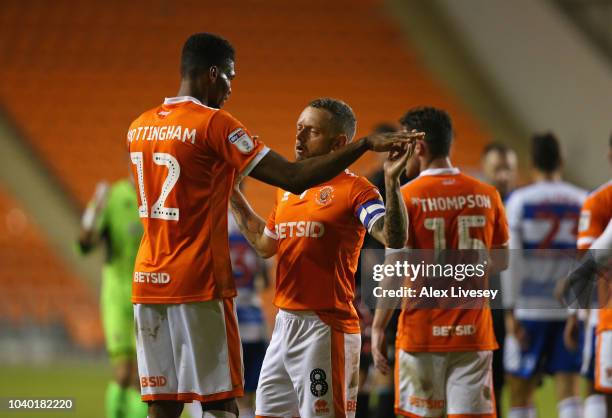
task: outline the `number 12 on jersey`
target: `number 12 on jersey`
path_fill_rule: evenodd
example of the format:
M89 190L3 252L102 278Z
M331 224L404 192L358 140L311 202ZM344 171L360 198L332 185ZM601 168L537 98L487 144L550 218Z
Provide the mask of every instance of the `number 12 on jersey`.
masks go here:
M168 171L166 178L163 184L161 192L157 200L151 207L150 213L149 210L143 182L144 181L143 152L130 152L131 162L136 165L137 175L137 180L141 203L139 207L139 216L143 218L149 217L158 219L179 221L179 209L166 207L164 205L166 199L178 180L180 175L180 165L175 157L167 153L153 153L153 162L158 165L167 167Z

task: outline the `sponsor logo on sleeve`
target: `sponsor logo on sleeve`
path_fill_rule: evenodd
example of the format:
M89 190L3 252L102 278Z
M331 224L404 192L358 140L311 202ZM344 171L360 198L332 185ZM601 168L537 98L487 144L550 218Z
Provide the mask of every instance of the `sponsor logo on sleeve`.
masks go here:
M231 133L228 137L228 141L236 147L241 153L245 154L249 154L254 149L255 145L253 140L249 136L242 128L238 128Z

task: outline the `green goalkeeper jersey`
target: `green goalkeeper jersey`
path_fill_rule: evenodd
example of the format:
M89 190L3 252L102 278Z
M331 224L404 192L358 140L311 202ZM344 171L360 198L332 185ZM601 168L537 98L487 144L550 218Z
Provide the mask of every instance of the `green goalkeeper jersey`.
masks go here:
M101 239L106 251L106 256L104 272L104 280L114 280L121 281L123 285L131 287L133 268L143 232L143 228L138 215L138 207L136 191L133 185L128 179L116 181L110 188L106 205L100 217L98 226Z

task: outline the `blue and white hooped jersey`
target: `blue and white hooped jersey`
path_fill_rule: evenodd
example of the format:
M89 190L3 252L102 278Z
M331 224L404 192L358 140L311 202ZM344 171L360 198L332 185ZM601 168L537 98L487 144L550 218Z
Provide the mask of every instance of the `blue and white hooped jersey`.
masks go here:
M510 246L511 252L510 265L504 276L514 288L513 295L503 295L515 298L516 316L521 319L563 319L568 314L554 298L554 290L556 282L568 274L575 262L572 251L566 252L556 250L572 250L576 248L577 230L581 208L588 192L564 181L542 181L516 190L510 196L507 202L506 210L510 231Z

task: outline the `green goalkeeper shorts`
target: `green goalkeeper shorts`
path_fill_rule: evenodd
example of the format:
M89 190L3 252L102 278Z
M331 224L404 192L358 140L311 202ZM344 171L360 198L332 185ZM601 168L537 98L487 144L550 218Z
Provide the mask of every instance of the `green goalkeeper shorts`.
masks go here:
M125 356L130 357L135 356L136 348L135 339L133 306L131 302L131 277L120 277L110 268L104 267L102 276L103 276L101 292L101 311L107 351L112 359Z

